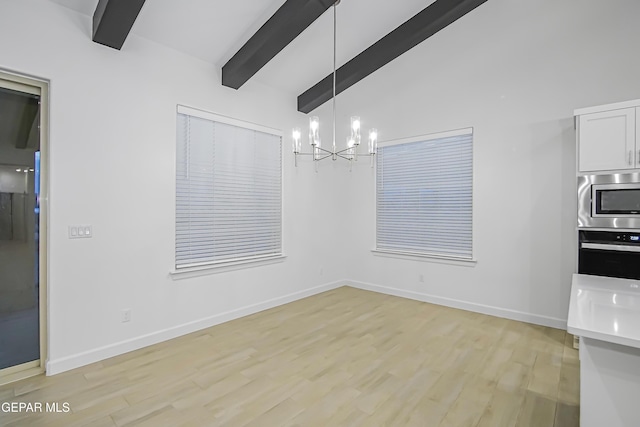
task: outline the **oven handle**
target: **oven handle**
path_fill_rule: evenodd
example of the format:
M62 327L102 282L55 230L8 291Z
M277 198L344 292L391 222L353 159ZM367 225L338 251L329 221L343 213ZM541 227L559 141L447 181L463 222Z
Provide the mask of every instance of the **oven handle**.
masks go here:
M582 243L581 246L584 249L593 249L613 251L630 252L640 252L640 246L636 246L615 244L610 244L588 243Z

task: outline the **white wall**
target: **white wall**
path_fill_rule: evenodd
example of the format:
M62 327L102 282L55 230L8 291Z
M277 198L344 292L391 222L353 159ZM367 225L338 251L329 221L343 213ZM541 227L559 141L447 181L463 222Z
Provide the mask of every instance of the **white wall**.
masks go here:
M349 279L358 286L564 328L567 313L571 274L575 271L576 248L575 219L575 135L572 116L574 108L640 98L640 56L635 48L640 37L640 3L636 0L538 1L516 0L490 0L468 15L345 92L340 102L345 110L356 109L371 124L376 123L382 139L387 140L473 126L474 132L474 254L478 264L467 266L373 256L375 219L373 174L351 173L351 218L354 225L349 240ZM419 281L419 274L424 274L425 283Z
M284 245L287 259L280 263L175 280L168 275L174 260L175 129L177 103L280 129L304 124L305 117L295 111L295 94L284 94L251 81L238 91L222 87L218 68L131 34L121 52L91 42L91 18L44 0L0 0L0 68L42 77L51 81L49 264L49 373L54 373L295 298L342 279L347 275L334 248L336 233L324 219L336 217L336 205L316 202L326 198L338 178L336 174L315 174L310 166L294 170L289 138L284 140ZM69 240L67 227L72 224L92 224L93 239ZM121 309L132 309L132 322L120 323Z

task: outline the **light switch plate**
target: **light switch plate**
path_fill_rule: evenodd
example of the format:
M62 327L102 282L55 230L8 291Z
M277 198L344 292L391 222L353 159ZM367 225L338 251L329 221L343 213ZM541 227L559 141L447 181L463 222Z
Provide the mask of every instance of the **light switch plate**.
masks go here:
M68 227L69 237L70 239L85 238L91 238L93 234L91 225L71 225Z

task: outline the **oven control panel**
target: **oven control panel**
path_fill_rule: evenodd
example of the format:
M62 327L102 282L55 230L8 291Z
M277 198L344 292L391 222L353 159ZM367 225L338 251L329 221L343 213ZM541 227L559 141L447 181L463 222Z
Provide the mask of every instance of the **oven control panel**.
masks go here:
M637 244L640 245L640 232L600 231L589 231L581 230L579 233L580 242L599 242L612 244L619 243L623 243L629 245Z
M640 234L617 234L616 237L616 241L634 243L632 242L639 243L640 241Z

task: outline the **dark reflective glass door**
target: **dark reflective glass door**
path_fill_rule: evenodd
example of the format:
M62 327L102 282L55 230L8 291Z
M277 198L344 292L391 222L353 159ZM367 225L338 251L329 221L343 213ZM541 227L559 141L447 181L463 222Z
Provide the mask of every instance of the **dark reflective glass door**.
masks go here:
M19 85L0 79L0 370L40 361L39 256L39 208L38 203L40 130L40 96L32 91L21 91Z

